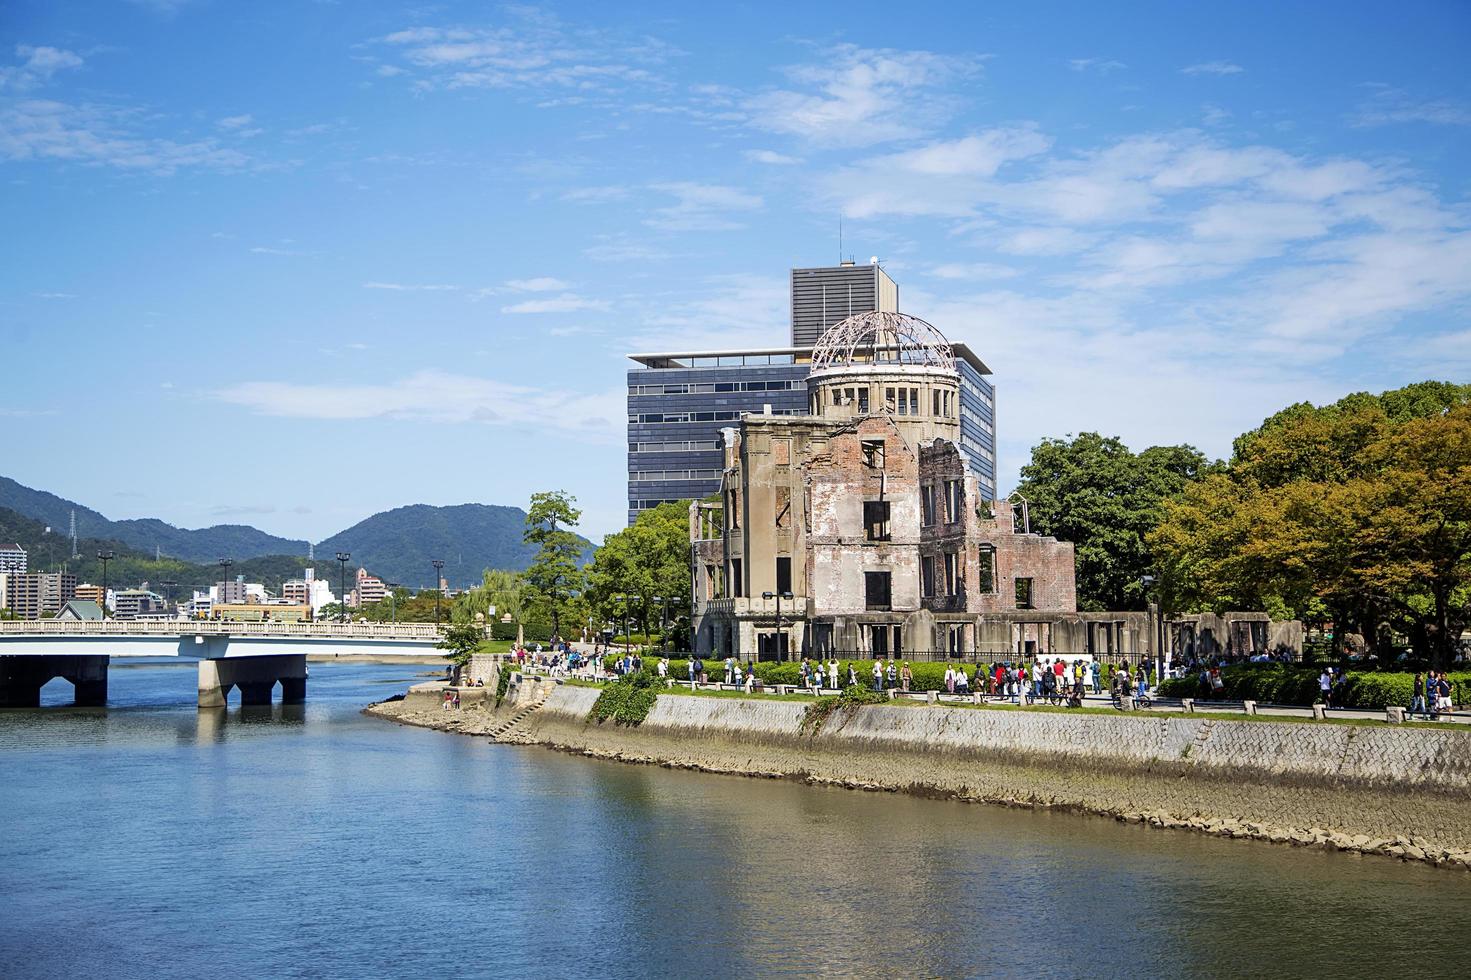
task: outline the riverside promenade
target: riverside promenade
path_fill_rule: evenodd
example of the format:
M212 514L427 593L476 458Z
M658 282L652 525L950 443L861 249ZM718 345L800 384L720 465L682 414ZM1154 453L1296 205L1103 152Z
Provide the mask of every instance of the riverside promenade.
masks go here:
M811 698L681 689L662 690L646 718L637 726L592 721L600 686L509 669L499 705L496 684L460 689L461 709L443 709L444 684L417 685L400 699L371 706L367 713L403 723L634 763L1008 805L1074 810L1159 827L1411 860L1452 868L1471 868L1471 734L1461 725L1415 726L1364 720L1342 723L1198 713L1018 708L908 699L836 711L817 727L806 724Z

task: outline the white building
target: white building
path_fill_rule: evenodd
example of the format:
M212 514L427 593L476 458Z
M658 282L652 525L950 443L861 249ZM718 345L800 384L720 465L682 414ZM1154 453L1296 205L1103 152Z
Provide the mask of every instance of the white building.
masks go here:
M315 578L315 568L306 568L303 578L290 580L283 583L282 596L286 601L296 604L310 604L314 618L318 615L323 607L337 600L326 580Z
M10 543L0 542L0 573L26 574L28 570L28 554L18 543Z

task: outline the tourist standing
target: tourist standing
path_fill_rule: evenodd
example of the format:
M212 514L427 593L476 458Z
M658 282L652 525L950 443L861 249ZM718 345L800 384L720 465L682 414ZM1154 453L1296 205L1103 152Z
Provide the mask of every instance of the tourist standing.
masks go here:
M1409 713L1412 719L1417 712L1428 718L1429 714L1427 709L1426 696L1427 684L1422 674L1417 672L1414 677L1412 701L1409 707ZM1434 684L1433 674L1431 680Z
M1319 678L1320 697L1321 702L1327 707L1332 707L1333 668L1326 665Z
M908 662L905 662L901 671L901 686L903 691L907 693L911 690L912 682L912 671Z
M878 692L883 692L883 667L881 661L875 660L872 668L873 684L873 691Z

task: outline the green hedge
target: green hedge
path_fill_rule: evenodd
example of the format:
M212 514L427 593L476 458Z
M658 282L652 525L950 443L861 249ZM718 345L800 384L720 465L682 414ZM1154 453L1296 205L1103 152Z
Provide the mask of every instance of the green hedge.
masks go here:
M1225 667L1221 671L1224 688L1212 697L1221 700L1253 700L1266 703L1309 705L1319 700L1320 692L1318 681L1321 669L1273 664L1252 665L1245 664ZM1349 671L1341 691L1342 707L1379 709L1390 706L1409 706L1413 696L1413 673L1364 671ZM1166 680L1160 687L1160 695L1168 697L1200 697L1202 689L1197 675ZM1448 674L1453 690L1453 702L1462 703L1471 692L1471 672Z
M944 662L910 662L912 676L911 691L945 690L944 677L947 666L965 669L973 691L977 689L975 679L976 670L974 666L960 663L948 664ZM801 683L799 662L759 662L754 665L756 676L765 684L797 685ZM847 686L847 670L850 662L857 672L859 684L866 687L872 687L872 660L839 660L840 684ZM688 682L688 659L671 659L669 663L669 678ZM724 676L724 657L705 660L706 675L714 682L722 681ZM645 670L653 672L659 659L656 655L644 655ZM604 666L611 671L619 656L604 657ZM888 661L883 662L886 670Z
M520 624L526 643L540 642L544 644L550 641L553 629L549 623L535 622L528 621ZM491 638L499 640L516 640L518 633L518 626L516 622L505 623L496 618L491 625Z

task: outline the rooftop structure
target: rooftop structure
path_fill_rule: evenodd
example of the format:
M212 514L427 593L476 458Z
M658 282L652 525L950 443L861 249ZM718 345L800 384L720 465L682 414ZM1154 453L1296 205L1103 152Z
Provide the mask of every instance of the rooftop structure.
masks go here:
M898 286L879 265L876 257L866 266L847 261L837 266L792 269L790 274L791 290L791 336L793 347L811 347L835 324L857 314L873 311L898 312Z

